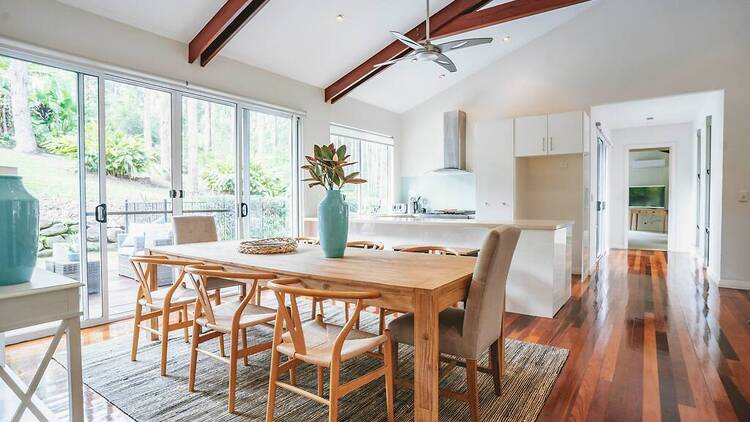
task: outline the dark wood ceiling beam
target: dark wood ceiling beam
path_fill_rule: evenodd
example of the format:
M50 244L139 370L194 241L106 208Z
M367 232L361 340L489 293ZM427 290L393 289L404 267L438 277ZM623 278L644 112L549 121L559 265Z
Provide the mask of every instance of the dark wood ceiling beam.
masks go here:
M386 66L375 68L374 65L403 56L410 50L400 41L394 41L364 62L332 84L324 90L325 101L335 102L362 83L388 67ZM491 0L455 0L430 17L431 32L438 29L457 17L468 12L474 11L487 4ZM421 42L425 37L425 23L424 21L405 34L410 38Z
M227 0L226 2L189 44L188 53L188 61L192 64L199 56L201 59L201 66L205 66L231 39L259 10L271 0Z
M441 38L487 27L535 15L589 1L590 0L515 0L510 2L483 9L468 13L458 17L435 31L433 36L436 38Z

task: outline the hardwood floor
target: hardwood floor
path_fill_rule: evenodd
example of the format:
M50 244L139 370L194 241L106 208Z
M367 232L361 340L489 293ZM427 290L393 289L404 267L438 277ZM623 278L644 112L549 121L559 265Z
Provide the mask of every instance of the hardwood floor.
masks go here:
M583 282L574 281L573 296L553 320L508 313L506 330L511 338L563 347L570 350L570 356L539 417L540 421L576 420L645 421L750 421L750 291L720 289L708 282L689 255L651 251L613 250L603 261L595 275ZM48 338L7 347L7 362L25 381L29 380ZM63 368L53 362L40 387L40 397L63 416L66 397L66 387ZM88 420L128 420L127 416L90 389L85 388L86 416ZM113 337L130 335L132 322L125 321L85 330L83 337L84 344L99 342ZM0 392L0 409L4 401Z

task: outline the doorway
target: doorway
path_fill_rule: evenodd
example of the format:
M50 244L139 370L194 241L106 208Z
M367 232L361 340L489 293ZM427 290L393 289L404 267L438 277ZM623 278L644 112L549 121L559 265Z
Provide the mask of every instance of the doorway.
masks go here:
M649 148L647 149L631 149L628 153L628 210L629 214L628 223L628 249L638 249L668 251L669 208L671 153L671 148Z

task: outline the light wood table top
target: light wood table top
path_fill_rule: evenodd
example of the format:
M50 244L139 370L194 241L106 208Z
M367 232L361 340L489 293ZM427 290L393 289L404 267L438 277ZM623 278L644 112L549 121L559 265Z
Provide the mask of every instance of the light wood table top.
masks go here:
M470 256L474 257L479 253L479 248L456 247L446 246L457 253L461 256ZM395 251L400 251L404 249L420 246L415 244L408 244L404 245L397 245L392 248Z
M324 258L320 247L313 245L300 245L295 253L271 255L249 255L238 252L239 241L221 241L156 247L150 249L150 253L195 260L222 265L228 268L267 272L301 278L304 284L312 288L346 290L377 290L382 296L367 303L393 310L414 312L415 381L414 414L417 421L438 421L439 367L439 312L464 299L473 274L476 258L347 248L345 258Z
M287 254L255 255L238 252L239 241L221 241L156 247L149 249L152 253L213 262L228 266L260 271L267 271L288 276L345 282L357 282L370 285L379 285L400 288L434 290L454 282L470 278L473 272L476 260L472 257L453 257L450 261L441 256L426 254L408 254L384 250L371 250L356 248L347 248L344 258L324 258L320 246L300 244L296 252Z

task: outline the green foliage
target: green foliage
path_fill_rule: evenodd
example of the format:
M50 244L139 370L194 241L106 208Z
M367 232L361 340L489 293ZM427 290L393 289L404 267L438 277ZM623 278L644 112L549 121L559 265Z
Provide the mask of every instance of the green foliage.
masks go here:
M219 193L233 193L235 190L235 176L234 167L230 161L217 161L206 165L201 177L209 190ZM287 188L285 184L278 178L270 176L266 173L259 163L250 163L248 170L250 195L260 195L266 197L279 197L285 195Z
M107 144L106 153L106 171L108 175L117 177L132 178L138 174L146 171L155 160L144 149L142 141L135 137L126 135L122 132L109 129L105 135ZM46 151L50 153L76 159L78 155L77 132L66 135L47 139L42 142L40 146ZM97 171L99 163L98 156L98 138L96 122L90 122L86 125L84 162L87 171Z
M77 107L70 91L61 85L56 78L46 78L45 89L33 91L30 95L29 102L34 133L35 137L40 144L52 137L57 137L67 135L75 131L77 127Z
M346 175L343 168L357 163L355 162L347 162L350 156L346 154L347 150L346 145L342 145L337 149L333 143L326 145L314 145L314 156L306 156L307 164L302 166L301 168L308 171L311 177L302 181L311 182L308 187L321 186L328 190L340 189L346 184L360 184L367 183L365 179L358 178L360 172L354 172Z

